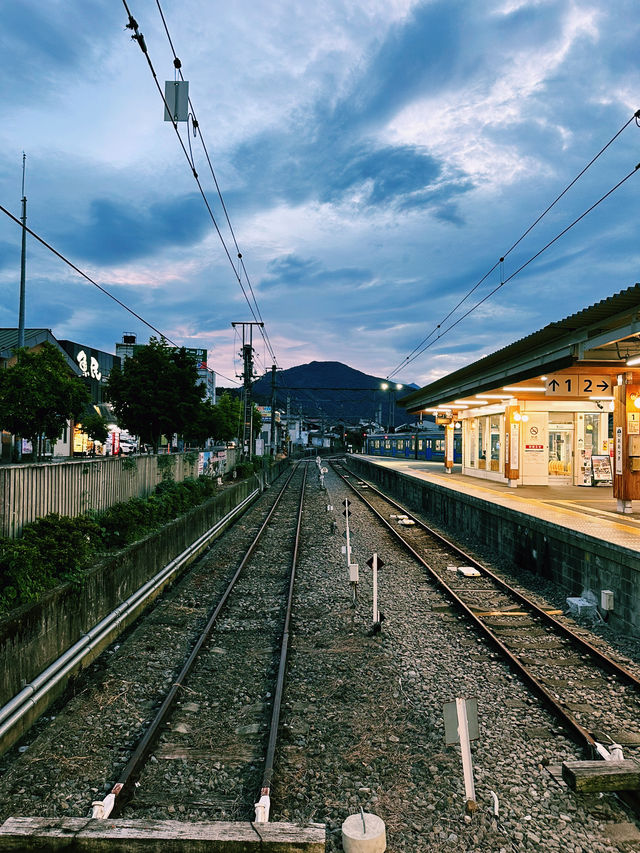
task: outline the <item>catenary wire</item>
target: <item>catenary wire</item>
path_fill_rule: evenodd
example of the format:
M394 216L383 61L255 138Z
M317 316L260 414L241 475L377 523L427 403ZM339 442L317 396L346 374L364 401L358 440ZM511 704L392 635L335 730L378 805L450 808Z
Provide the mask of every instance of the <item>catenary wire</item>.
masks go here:
M202 146L216 189L238 257L260 321L263 321L259 306L245 264L228 212L226 204L202 133L202 129L195 113L195 109L192 101L189 96L189 105L193 119L194 132L199 136ZM174 59L174 65L181 80L184 81L184 76L182 70L182 64L177 55L164 13L159 0L155 0ZM274 363L277 365L277 359L265 328L260 326L260 332Z
M82 277L115 302L150 329L158 334L163 339L179 349L179 346L170 337L158 329L125 303L119 299L98 283L66 257L57 250L49 243L30 228L24 224L6 208L0 204L0 211L4 213L22 229L22 228L43 246L51 252ZM236 381L229 379L218 371L213 371L219 376L228 381Z
M236 271L233 260L203 188L194 165L191 161L189 154L180 134L176 121L170 120L181 147L189 165L208 212L232 269L254 318L257 323L258 319L240 278ZM171 110L161 89L155 69L151 61L143 34L139 30L137 22L130 12L126 0L122 0L130 22L125 26L133 31L132 39L137 42L145 57L156 86L167 111L171 116Z
M432 340L404 363L409 364L421 355L441 338L514 278L572 228L584 218L635 174L640 170L640 162L630 172L613 187L578 217L574 220L502 282L501 282Z
M640 126L640 110L637 110L561 192L510 247L504 254L462 298L413 350L409 354L403 361L399 363L386 378L390 380L400 369L413 361L414 354L421 354L424 350L420 348L427 342L458 309L484 282L504 260L522 241L549 212L623 132L631 122L635 121L636 125Z
M197 172L195 165L186 148L179 131L177 122L173 120L171 122L179 142L197 185L210 217L249 309L256 322L263 322L259 311L253 290L247 275L247 279L255 304L255 309L248 295L237 270L226 242L216 219ZM137 42L144 55L153 78L155 84L169 116L171 111L162 90L143 35L139 30L138 23L132 15L126 0L122 0L124 7L129 19L126 28L133 31L132 39ZM181 64L176 55L161 8L159 7L160 12L174 57L174 65L182 77L180 69ZM237 251L238 257L246 275L246 271L239 248ZM268 347L275 362L276 358L269 341ZM230 227L230 221L224 203L223 207ZM194 114L194 127L200 128ZM210 159L206 151L210 167L213 172ZM218 183L214 175L214 180L219 191ZM193 114L193 107L189 98L189 103ZM237 242L233 233L234 242L237 249ZM201 140L204 148L204 141L200 133Z

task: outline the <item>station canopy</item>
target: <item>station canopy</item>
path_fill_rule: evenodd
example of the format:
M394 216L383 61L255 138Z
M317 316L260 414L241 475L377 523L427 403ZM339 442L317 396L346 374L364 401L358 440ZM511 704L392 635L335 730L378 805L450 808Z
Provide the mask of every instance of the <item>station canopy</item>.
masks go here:
M397 402L411 413L416 414L437 408L455 411L479 406L488 401L476 395L489 395L492 402L511 399L534 400L552 396L555 400L582 398L611 399L615 376L637 359L640 367L640 284L636 284L560 321L554 322L518 341L409 394ZM577 389L577 382L566 381L577 374L584 378L583 387Z

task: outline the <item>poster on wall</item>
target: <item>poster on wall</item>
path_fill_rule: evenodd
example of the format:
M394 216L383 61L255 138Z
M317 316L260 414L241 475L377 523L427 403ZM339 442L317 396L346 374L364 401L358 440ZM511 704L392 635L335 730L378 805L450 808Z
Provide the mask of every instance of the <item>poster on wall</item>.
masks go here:
M593 456L591 460L593 473L593 481L595 485L610 485L612 482L612 475L610 461L610 457L608 456Z

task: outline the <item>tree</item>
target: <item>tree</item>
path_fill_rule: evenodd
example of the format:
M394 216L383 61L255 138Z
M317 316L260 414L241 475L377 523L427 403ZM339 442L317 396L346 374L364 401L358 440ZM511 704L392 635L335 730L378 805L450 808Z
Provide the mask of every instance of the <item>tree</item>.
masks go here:
M35 454L39 456L39 439L43 436L53 442L60 438L69 419L78 417L90 400L89 392L81 378L73 374L62 353L49 342L44 342L39 352L23 348L16 350L17 361L14 365L0 372L0 406L1 420L0 427L14 434L31 440Z
M240 401L224 392L216 405L209 404L206 410L204 428L205 437L209 437L219 442L227 442L237 437L238 427L241 417L242 407Z
M108 435L108 426L104 419L99 413L93 411L82 416L81 421L82 429L94 442L97 441L104 445ZM95 454L95 445L94 447L94 456Z
M162 435L171 436L175 433L182 435L191 431L191 427L198 422L202 414L204 387L197 383L198 376L195 364L184 348L177 350L171 348L162 340L151 338L149 344L138 349L133 356L126 359L122 367L115 365L107 381L106 393L112 403L120 425L146 442L152 444L155 453Z

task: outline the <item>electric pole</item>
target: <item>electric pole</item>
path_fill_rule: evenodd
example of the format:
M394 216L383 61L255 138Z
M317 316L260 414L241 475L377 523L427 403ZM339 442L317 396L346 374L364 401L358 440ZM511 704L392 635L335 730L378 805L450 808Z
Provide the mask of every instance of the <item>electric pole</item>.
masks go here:
M242 454L244 458L252 459L253 425L252 386L253 374L253 348L252 344L253 326L264 327L264 322L232 322L232 327L242 326L243 346L242 344L243 372L242 376L243 382L244 404L243 433L242 438Z
M24 347L25 341L25 304L26 260L26 241L27 201L25 193L25 181L26 155L23 151L22 188L22 214L21 218L22 224L21 270L20 287L19 313L18 336L18 347Z
M276 406L276 365L272 365L271 372L271 378L272 382L271 389L271 418L270 441L270 455L275 458L276 452L276 430L275 426Z

